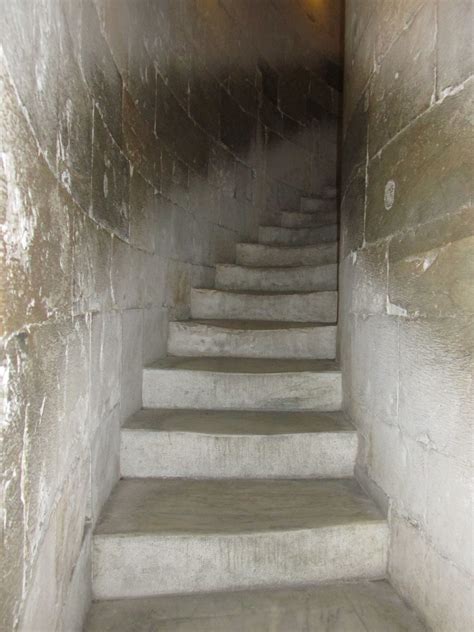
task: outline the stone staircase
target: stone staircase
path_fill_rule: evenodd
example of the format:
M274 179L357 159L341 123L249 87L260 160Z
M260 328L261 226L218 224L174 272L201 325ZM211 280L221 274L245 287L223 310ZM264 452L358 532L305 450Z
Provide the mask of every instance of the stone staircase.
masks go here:
M357 447L357 435L341 412L341 375L336 362L337 278L337 202L332 193L320 198L302 199L300 211L276 213L272 226L261 226L258 244L238 244L235 265L217 265L215 289L193 289L191 297L191 320L169 324L168 357L143 370L143 409L123 426L121 448L121 478L105 507L93 539L93 590L95 598L86 629L92 632L112 630L247 630L264 631L421 629L385 582L368 582L385 577L389 528L384 518L352 477ZM302 593L322 617L329 589L318 584L359 580L359 584L330 587L334 607L339 612L344 604L347 627L313 627ZM348 592L361 590L369 604L366 619L349 606ZM370 627L375 612L385 626L388 616L410 627Z

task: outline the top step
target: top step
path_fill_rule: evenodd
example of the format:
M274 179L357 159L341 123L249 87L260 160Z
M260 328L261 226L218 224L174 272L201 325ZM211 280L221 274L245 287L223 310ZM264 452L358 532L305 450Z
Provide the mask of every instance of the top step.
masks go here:
M337 198L332 198L315 197L311 198L301 198L300 203L300 213L314 213L331 212L331 210L334 214L337 210Z
M337 212L337 198L311 197L302 197L300 201L300 211L306 213L330 211Z

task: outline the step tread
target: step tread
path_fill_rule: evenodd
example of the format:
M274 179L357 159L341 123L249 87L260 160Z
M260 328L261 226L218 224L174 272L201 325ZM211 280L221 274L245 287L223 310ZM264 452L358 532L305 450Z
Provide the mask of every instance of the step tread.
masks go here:
M257 296L261 295L266 296L293 296L298 295L321 294L337 294L338 290L306 290L292 291L284 290L280 291L248 290L217 289L213 288L192 288L191 292L221 293L228 293L236 295L248 295Z
M386 522L373 503L363 492L354 479L296 480L229 480L151 479L122 479L115 488L106 504L96 528L96 536L184 535L225 534L238 534L319 529Z
M236 435L260 436L325 433L350 433L355 434L355 430L346 418L342 412L322 413L309 411L297 412L235 411L194 410L190 409L173 410L165 409L144 409L131 416L123 426L124 431L172 432L227 436Z
M302 329L336 327L338 323L312 322L283 321L236 320L214 319L191 319L183 321L170 321L170 325L178 325L191 328L198 328L203 326L239 331L239 330L248 331L283 330L296 329Z
M260 228L265 229L276 229L279 231L300 231L298 232L314 231L331 226L338 226L338 222L336 221L331 224L326 224L321 226L299 227L287 227L279 225L271 224L260 225ZM322 243L328 243L327 241ZM317 245L316 243L312 245Z
M338 372L339 368L335 361L331 360L291 359L242 358L226 357L188 357L168 356L157 361L144 369L145 371L162 370L179 370L237 374L255 374L259 373L272 374L279 374L301 372L316 372L321 373Z
M281 588L215 592L185 595L173 595L128 599L119 599L93 602L84 628L85 632L148 632L152 630L207 632L239 632L243 630L265 632L285 629L294 632L345 630L360 632L385 630L392 632L421 632L425 630L412 611L403 602L387 581L368 581L293 588Z
M338 264L336 263L325 263L313 265L305 265L282 267L274 266L270 266L263 268L260 266L250 266L238 264L232 264L226 263L224 264L217 264L216 268L233 270L235 269L259 272L265 274L274 272L279 275L286 273L292 274L299 271L305 272L304 271L323 268L337 268Z
M307 250L328 249L337 246L338 242L336 239L332 241L322 242L315 244L292 245L272 244L264 244L256 242L239 242L237 246L251 247L264 250L291 251L302 250L306 251ZM281 226L276 228L282 228Z

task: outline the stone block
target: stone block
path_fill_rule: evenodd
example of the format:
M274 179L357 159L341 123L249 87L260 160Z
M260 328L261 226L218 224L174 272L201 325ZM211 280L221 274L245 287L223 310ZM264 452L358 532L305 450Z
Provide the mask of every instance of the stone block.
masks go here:
M399 423L405 433L428 449L437 451L464 464L471 462L473 446L472 429L471 372L474 348L474 340L470 318L458 318L400 319L400 358Z
M61 7L60 3L49 0L32 7L28 2L6 3L2 8L1 40L6 60L21 101L27 112L34 136L50 168L56 173L56 157L59 122L58 109L60 54Z
M198 62L194 60L189 86L189 112L191 117L209 134L214 138L218 140L220 133L220 88L219 84L209 72Z
M427 494L426 503L426 529L429 534L431 544L441 555L452 562L462 571L470 574L474 565L474 525L471 502L473 495L473 488L471 464L440 454L435 450L428 449L426 460ZM472 453L472 437L471 439L471 455Z
M89 212L91 203L92 159L92 131L93 101L87 85L84 80L77 58L74 54L74 44L64 18L61 14L61 27L59 32L60 42L60 57L59 76L58 80L61 86L58 96L58 115L59 125L57 141L57 167L59 180L84 212Z
M341 256L345 257L351 252L361 247L364 242L365 222L366 175L364 166L361 166L350 181L342 197L340 211L341 235Z
M143 310L143 362L145 366L158 359L166 355L166 350L168 323L167 309L162 307L148 307Z
M112 291L110 273L112 258L112 237L106 229L102 228L75 206L73 217L73 273L72 296L74 314L80 314L88 311L107 310L112 306Z
M424 447L403 434L399 427L375 422L370 431L367 466L369 474L375 482L391 499L392 507L401 514L409 517L410 521L424 525L427 503L427 496L430 482L427 465L428 455Z
M143 359L143 309L129 309L122 312L122 350L121 373L121 382L120 421L123 422L133 413L140 409L142 404L142 381Z
M395 136L406 125L429 107L435 90L436 40L436 3L428 2L416 15L408 28L402 32L383 58L371 83L369 117L369 153L372 157Z
M472 194L472 158L471 145L468 140L473 136L468 122L474 82L470 82L464 89L432 107L415 121L378 155L369 162L369 181L366 226L366 240L372 241L399 231L401 227L407 229L443 216L469 205Z
M144 119L135 105L129 92L125 89L123 93L122 114L122 120L124 144L129 159L134 168L138 170L148 182L152 183L158 190L161 186L161 176L162 168L161 161L162 143L160 143L154 134L154 121L150 122Z
M358 427L369 427L382 423L396 425L398 421L398 381L399 377L398 324L396 319L377 315L368 317L358 316L350 320L350 348L345 351L348 355L344 363L344 372L345 392L350 394L348 404L350 408L350 417Z
M431 318L450 317L474 314L474 289L472 281L474 268L474 237L467 237L432 250L417 253L400 260L394 260L389 252L388 293L389 301L405 314Z
M157 202L155 188L141 176L138 171L133 171L130 181L129 198L130 242L132 246L153 253L155 250L155 226L157 211Z
M101 420L94 435L91 439L91 514L92 526L96 524L104 504L119 478L120 472L119 462L120 450L120 422L121 408L118 404L107 414Z
M70 473L58 502L45 527L41 544L35 557L31 575L27 577L25 605L18 628L23 632L36 629L46 630L54 629L59 618L70 578L81 549L90 482L88 463L81 463ZM74 494L74 503L70 502Z
M72 572L71 579L68 586L61 614L60 624L64 630L72 632L82 632L83 624L92 599L92 592L90 584L90 577L92 576L91 559L91 531L90 526L86 525L83 536L81 548Z
M385 314L387 305L387 289L388 277L387 242L382 242L375 245L368 245L347 257L347 264L345 268L347 276L344 283L347 307L351 312L364 315L379 314Z
M474 47L472 35L472 26L474 18L474 6L470 0L452 0L448 2L442 0L438 2L437 41L437 97L442 97L444 91L460 84L474 73Z
M368 93L364 93L359 99L351 119L348 123L342 149L341 184L341 195L344 196L350 181L355 174L359 174L365 171L368 150L367 146L368 140Z
M412 606L422 615L424 620L432 629L462 632L471 628L474 617L472 606L474 595L471 576L465 573L437 552L430 544L426 536L418 526L399 516L394 512L392 516L392 551L389 564L389 577L396 590L405 597Z
M121 113L122 93L122 79L111 53L108 45L101 32L99 19L96 9L92 0L83 0L80 4L80 23L70 19L71 15L67 9L72 3L66 4L66 18L69 22L70 33L73 38L77 36L78 28L80 35L80 44L79 48L81 69L89 88L90 93L94 95L94 101L101 115L105 125L116 143L121 144L122 138ZM93 139L97 142L95 134ZM79 9L74 9L73 13Z
M250 153L251 147L256 143L256 119L243 110L234 99L230 96L226 90L221 89L220 104L220 136L221 140L234 154L243 159L245 159Z
M95 435L98 429L120 402L122 342L122 326L120 313L116 311L91 314L91 352L90 375L90 389L91 409L90 414L91 434Z
M391 0L375 0L372 4L372 8L375 15L375 19L374 28L376 29L375 52L376 63L381 63L385 55L404 32L410 30L412 22L422 6L426 4L424 0L398 0L396 3ZM435 25L432 26L434 31Z
M125 239L129 238L129 189L130 171L129 162L116 143L105 125L96 106L94 110L93 150L92 167L93 171L92 180L92 216L97 222L106 226L121 238Z

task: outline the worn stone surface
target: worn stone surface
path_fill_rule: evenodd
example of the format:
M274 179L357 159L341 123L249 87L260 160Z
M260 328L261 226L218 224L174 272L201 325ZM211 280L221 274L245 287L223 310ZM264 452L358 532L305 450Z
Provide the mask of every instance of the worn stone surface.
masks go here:
M335 323L337 319L337 292L272 293L237 292L201 289L193 289L191 293L191 314L193 318L200 319L216 318L223 319L286 321Z
M315 265L323 265L337 262L337 254L338 246L337 242L329 242L311 246L292 247L278 246L271 246L260 244L244 243L236 245L236 264L243 265L258 267L281 267Z
M350 87L342 170L344 188L341 213L340 316L339 354L342 368L344 409L360 433L356 474L366 489L374 490L390 509L391 543L389 578L402 595L416 608L431 630L465 631L474 625L472 602L472 489L469 482L473 451L472 432L473 295L472 128L472 27L472 4L459 0L432 2L379 2L370 16L359 1L347 2L346 37L346 81ZM365 72L363 81L350 61L356 48L369 48L358 56L374 59L373 73Z
M260 226L258 233L259 243L266 245L290 245L295 246L308 245L312 245L325 242L331 242L338 239L338 228L337 224L333 224L310 228L288 228L276 226Z
M106 598L200 591L284 583L289 584L345 578L377 578L384 574L388 531L384 520L371 502L352 479L316 481L219 481L130 479L121 481L110 498L94 537L94 593L97 598Z
M336 354L336 326L313 323L258 321L206 320L191 321L169 322L168 343L168 351L170 355L185 356L201 355L212 356L278 358L299 358L334 359Z
M139 632L145 632L151 624L167 632L223 632L239 632L244 629L265 632L275 631L282 632L290 629L294 632L304 632L308 629L324 632L335 630L357 632L377 632L382 629L388 632L422 632L424 627L385 581L372 582L348 583L332 586L324 586L308 588L226 592L178 597L171 596L128 600L115 600L94 603L85 628L86 632L126 632L132 626Z
M286 209L288 201L318 193L318 188L335 183L336 112L340 88L336 83L340 58L340 11L328 2L312 11L314 22L297 5L277 8L265 0L255 9L254 3L171 2L95 0L20 2L2 3L0 66L0 213L2 236L2 371L4 376L5 418L2 422L4 511L3 567L0 618L6 630L80 630L89 597L90 561L87 534L117 478L120 423L141 405L141 368L166 353L167 319L189 316L191 287L210 287L216 262L230 262L237 242L256 240L260 212ZM281 26L276 37L266 17L270 12ZM309 107L311 101L319 102L319 110Z
M143 405L147 408L173 408L267 410L307 410L330 411L339 410L341 403L341 376L334 362L319 360L271 360L256 358L194 357L168 357L144 369L143 376Z
M357 448L357 435L339 413L299 413L227 411L163 410L143 410L129 420L122 431L120 463L122 477L148 477L223 478L335 478L352 476Z
M265 291L328 291L337 289L337 265L333 264L318 266L291 267L287 269L280 268L254 268L228 264L218 264L216 268L215 289L232 290Z

